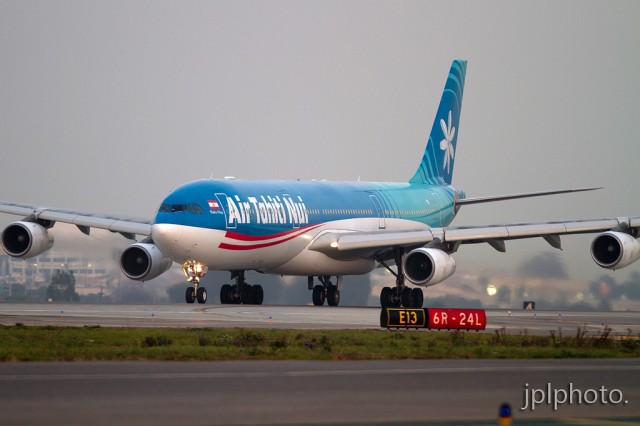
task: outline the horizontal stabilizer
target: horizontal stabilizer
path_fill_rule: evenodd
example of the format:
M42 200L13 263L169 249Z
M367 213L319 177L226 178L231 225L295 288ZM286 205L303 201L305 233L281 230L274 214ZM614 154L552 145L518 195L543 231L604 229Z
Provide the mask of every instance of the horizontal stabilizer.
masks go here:
M601 189L603 187L593 187L589 188L585 188L569 189L537 192L513 194L505 195L482 197L459 199L454 202L458 206L472 204L477 204L489 202L501 201L542 196L562 194L568 193L590 191Z

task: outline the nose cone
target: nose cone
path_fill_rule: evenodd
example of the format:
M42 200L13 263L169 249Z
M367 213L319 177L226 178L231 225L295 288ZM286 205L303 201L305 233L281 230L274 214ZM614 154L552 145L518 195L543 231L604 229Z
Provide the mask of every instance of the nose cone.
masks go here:
M154 242L165 255L177 262L181 262L182 260L179 255L179 248L181 244L183 231L183 226L172 224L152 224L151 235Z

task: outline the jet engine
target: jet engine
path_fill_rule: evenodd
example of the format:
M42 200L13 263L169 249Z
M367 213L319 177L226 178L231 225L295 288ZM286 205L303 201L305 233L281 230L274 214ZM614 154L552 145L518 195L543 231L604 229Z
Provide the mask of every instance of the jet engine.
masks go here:
M591 253L592 257L596 263L603 268L610 269L620 269L640 259L640 242L630 235L626 233L613 231L609 231L601 234L594 239L591 245Z
M135 243L127 248L121 255L120 264L122 272L129 278L133 280L142 281L150 280L160 275L168 270L173 262L162 254L155 244L149 243Z
M449 277L455 272L456 266L455 259L442 250L433 248L418 248L407 254L404 260L403 267L405 276L415 285L426 286L434 285Z
M50 234L46 228L39 224L34 222L17 221L12 223L3 230L2 235L2 245L6 253L15 258L26 259L37 256L42 253L50 249L54 243L54 237Z

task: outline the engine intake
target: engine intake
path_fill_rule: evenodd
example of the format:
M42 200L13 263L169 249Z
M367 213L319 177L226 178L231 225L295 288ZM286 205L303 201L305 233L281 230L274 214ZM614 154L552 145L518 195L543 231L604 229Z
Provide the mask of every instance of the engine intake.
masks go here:
M434 285L444 280L452 275L456 269L456 264L454 258L442 250L431 248L419 248L410 252L404 259L403 267L405 276L415 285L426 286Z
M153 279L165 272L171 267L172 261L162 254L155 244L145 243L136 243L127 248L121 255L120 264L122 272L130 279L140 281L144 281Z
M630 235L622 232L610 231L601 234L594 239L591 245L591 254L593 259L600 267L608 269L620 269L640 259L640 242Z
M11 224L4 229L2 233L2 245L5 252L10 256L15 258L26 259L34 257L50 249L54 243L54 236L50 235L46 228L37 223L32 222L18 221Z

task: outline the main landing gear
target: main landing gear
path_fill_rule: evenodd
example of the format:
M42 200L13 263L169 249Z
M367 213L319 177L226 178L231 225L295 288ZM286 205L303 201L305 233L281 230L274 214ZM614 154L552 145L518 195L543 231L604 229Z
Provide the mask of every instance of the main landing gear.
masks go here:
M263 289L261 285L250 285L245 282L245 271L233 271L231 274L231 280L235 279L236 283L233 285L227 284L223 285L220 291L220 299L222 304L245 304L262 305L264 297Z
M381 307L398 307L402 306L406 308L419 308L423 306L424 297L422 289L418 288L410 288L405 285L405 278L403 268L402 259L405 251L399 247L394 250L394 257L397 268L397 272L393 271L385 262L378 258L376 260L396 277L396 287L385 287L381 290L380 297L380 301Z
M312 301L315 306L322 306L326 299L328 306L338 306L340 299L340 289L342 280L341 276L336 277L336 285L332 284L329 276L319 276L318 278L321 284L315 285L314 287L314 276L308 276L308 286L309 290L312 290Z
M186 302L192 304L197 300L200 304L206 303L207 297L207 293L205 288L199 286L201 278L205 276L208 269L206 265L201 264L195 261L191 260L185 262L182 268L183 272L187 278L188 283L193 285L187 288L185 296Z

